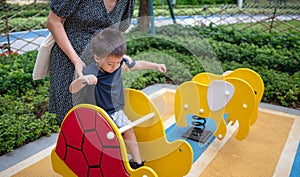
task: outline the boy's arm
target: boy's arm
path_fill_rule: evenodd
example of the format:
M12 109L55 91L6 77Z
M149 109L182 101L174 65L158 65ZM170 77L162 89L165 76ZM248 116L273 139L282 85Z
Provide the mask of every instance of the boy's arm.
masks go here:
M70 84L69 89L70 93L76 93L80 90L87 85L93 85L97 84L97 80L96 76L92 75L83 75L85 76L81 76L76 79Z
M165 73L167 70L165 65L163 64L159 64L155 63L142 60L138 60L140 61L136 61L136 63L131 69L135 70L150 69L155 69L159 71L160 72Z

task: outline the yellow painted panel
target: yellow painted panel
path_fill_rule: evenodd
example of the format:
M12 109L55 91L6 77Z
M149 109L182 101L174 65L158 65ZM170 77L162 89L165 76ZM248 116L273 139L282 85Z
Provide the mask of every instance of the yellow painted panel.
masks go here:
M158 176L171 177L181 177L187 174L191 168L193 159L193 153L192 149L188 143L182 140L177 140L173 142L169 142L167 140L163 123L161 116L158 110L149 98L142 92L137 90L129 89L124 90L125 105L124 110L128 117L133 121L143 116L152 112L155 113L155 117L146 121L140 125L134 127L134 129L139 145L141 155L143 160L146 160L145 165L151 168L156 172Z
M207 102L207 97L208 85L201 84L197 82L193 81L189 81L180 85L177 89L175 95L175 116L176 122L178 126L187 126L186 117L186 115L191 114L192 114L205 118L210 118L214 120L217 126L217 130L215 132L216 137L219 139L223 139L225 136L227 131L226 124L223 117L225 108L219 110L214 112L210 110L208 105Z
M255 96L255 104L254 109L251 115L250 121L250 125L253 125L257 119L258 115L258 111L259 103L260 103L263 96L264 90L264 84L262 78L254 71L250 69L246 68L240 68L238 69L237 69L225 76L225 78L228 77L235 77L243 80L247 82L252 88L254 92Z
M248 134L250 127L250 118L254 109L255 105L255 96L251 86L248 83L241 79L236 78L226 77L226 79L225 80L234 85L235 89L235 92L232 98L229 102L225 108L225 112L229 114L228 115L227 121L236 121L236 119L239 123L239 128L236 137L239 140L243 140Z
M51 162L53 170L57 173L65 177L77 177L77 175L65 164L63 160L61 160L59 156L56 154L55 149L56 148L54 148L51 153Z

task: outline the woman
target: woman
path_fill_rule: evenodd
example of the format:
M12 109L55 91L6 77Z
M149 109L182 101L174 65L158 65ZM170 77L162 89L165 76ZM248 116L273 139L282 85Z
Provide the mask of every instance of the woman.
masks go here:
M74 73L82 76L82 69L92 61L93 57L80 57L94 34L106 28L113 26L121 31L125 31L129 26L130 21L133 15L135 0L63 0L50 0L50 6L51 10L47 20L47 26L56 41L51 53L50 66L50 87L49 112L54 113L58 115L58 121L61 123L68 111L73 107L72 96L68 89L74 77Z

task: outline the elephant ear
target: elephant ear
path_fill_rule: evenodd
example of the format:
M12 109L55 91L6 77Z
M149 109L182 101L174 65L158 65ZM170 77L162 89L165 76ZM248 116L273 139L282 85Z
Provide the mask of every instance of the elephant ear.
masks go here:
M229 101L230 101L233 96L235 90L233 85L231 83L221 80L216 80L211 82L208 88L207 97L207 99L208 105L211 111L217 111L225 107Z
M225 78L229 77L233 77L241 79L248 83L252 88L255 95L255 108L253 112L252 113L250 120L250 124L252 125L256 122L258 115L258 110L259 104L263 96L264 90L264 84L262 79L259 74L252 70L247 68L239 68L225 75Z
M245 139L249 132L250 128L250 119L255 107L255 96L252 87L245 81L241 79L232 77L226 77L226 81L227 81L234 85L234 86L236 90L233 96L233 97L229 103L225 108L225 112L229 114L226 120L228 122L232 121L234 122L237 120L239 124L239 128L236 134L236 139L241 140Z

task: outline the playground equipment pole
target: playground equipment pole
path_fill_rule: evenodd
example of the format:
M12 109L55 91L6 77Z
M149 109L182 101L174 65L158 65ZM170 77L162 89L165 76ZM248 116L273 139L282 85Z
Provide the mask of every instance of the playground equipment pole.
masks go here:
M167 0L170 12L171 16L173 20L173 23L176 24L175 15L174 14L173 7L171 1L172 0Z
M153 6L153 2L152 0L148 0L149 9L150 13L149 11L150 19L150 27L152 35L156 36L154 35L156 35L154 23L154 15ZM169 9L170 11L171 17L173 21L174 24L176 24L175 16L174 13L172 5L171 0L167 0Z
M156 35L154 23L154 18L153 5L153 1L152 0L148 0L149 9L150 13L149 11L150 19L150 26L152 35L155 36Z

